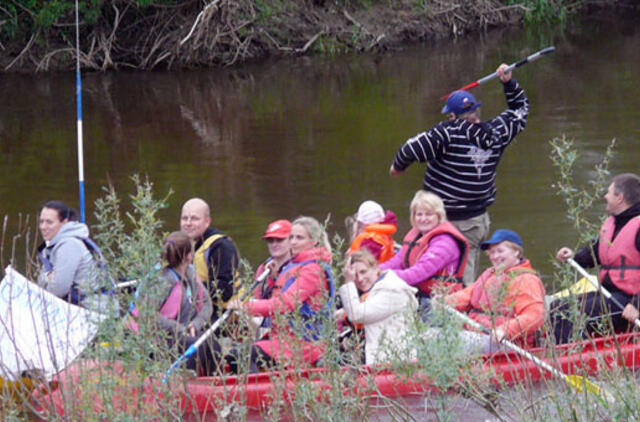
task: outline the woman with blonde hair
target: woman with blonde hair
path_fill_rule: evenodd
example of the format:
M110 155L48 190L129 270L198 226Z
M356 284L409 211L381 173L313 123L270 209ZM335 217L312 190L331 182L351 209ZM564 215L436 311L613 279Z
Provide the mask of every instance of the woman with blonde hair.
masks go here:
M262 367L272 367L278 362L287 367L297 367L300 363L314 365L324 354L324 346L322 340L323 323L328 318L335 294L333 281L330 268L331 258L331 247L325 230L315 218L302 216L293 221L290 234L292 259L283 269L276 281L275 286L270 298L255 300L245 303L236 300L230 303L230 308L242 310L251 316L261 316L269 319L271 327L267 337L259 340L250 346L250 371L255 371ZM238 356L241 352L237 349L231 352L227 359L233 372L238 372Z
M344 312L351 323L364 325L365 335L365 364L373 364L387 360L386 351L392 349L396 351L405 349L403 337L409 324L407 313L416 310L418 305L415 295L416 289L410 286L402 280L391 270L382 272L375 257L368 250L361 250L351 253L347 258L345 269L345 283L340 287L339 292L342 301ZM337 311L339 317L341 311Z
M388 261L380 265L381 270L392 270L406 283L419 289L418 293L421 303L421 307L426 306L426 300L438 286L444 286L450 291L458 291L462 286L462 278L467 260L469 248L467 240L451 223L447 221L443 202L437 195L420 189L415 195L410 205L410 217L412 228L404 237L402 248Z

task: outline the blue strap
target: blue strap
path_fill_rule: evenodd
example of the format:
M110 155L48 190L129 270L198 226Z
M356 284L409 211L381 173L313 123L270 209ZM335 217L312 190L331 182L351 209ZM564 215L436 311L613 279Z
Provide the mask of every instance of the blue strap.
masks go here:
M311 308L309 300L305 300L301 306L297 310L301 316L304 322L302 329L302 335L306 341L318 340L323 329L322 319L330 317L335 298L335 285L330 266L323 262L318 260L310 260L288 264L285 271L296 266L305 265L311 263L316 263L322 267L327 277L327 281L329 286L329 298L325 305L320 310L316 311ZM282 290L282 294L292 285L296 278L295 276L291 276L285 283ZM290 325L295 332L300 330L295 326L294 321L290 321Z

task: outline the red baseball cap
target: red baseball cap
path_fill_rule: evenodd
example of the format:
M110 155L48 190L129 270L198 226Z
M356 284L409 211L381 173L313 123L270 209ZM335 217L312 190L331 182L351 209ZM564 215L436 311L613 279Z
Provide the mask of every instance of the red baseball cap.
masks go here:
M289 237L291 230L292 225L291 222L285 219L277 220L269 224L262 239L274 238L283 239Z

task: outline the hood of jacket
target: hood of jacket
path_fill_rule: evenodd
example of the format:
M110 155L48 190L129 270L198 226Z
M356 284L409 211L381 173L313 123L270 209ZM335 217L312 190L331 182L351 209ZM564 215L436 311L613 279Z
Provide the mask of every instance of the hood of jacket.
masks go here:
M384 219L380 224L387 224L392 225L397 227L397 218L394 212L389 210L387 210L385 214L385 218Z
M382 272L380 279L373 285L380 285L380 287L391 288L397 291L404 291L410 295L414 295L418 290L418 289L408 284L403 280L392 270L387 270Z
M317 247L315 248L308 249L300 252L292 258L292 262L302 262L312 260L324 261L325 263L330 264L331 262L331 254L323 247Z
M88 228L86 224L74 221L71 221L64 224L48 245L50 247L54 246L64 240L70 238L86 238L89 236L89 232Z

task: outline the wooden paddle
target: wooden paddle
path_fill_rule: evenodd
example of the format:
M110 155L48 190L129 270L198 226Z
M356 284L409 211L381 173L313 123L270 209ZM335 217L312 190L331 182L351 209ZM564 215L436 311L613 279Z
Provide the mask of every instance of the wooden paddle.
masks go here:
M227 309L212 325L212 326L208 329L191 345L187 349L169 368L162 379L162 384L166 383L167 377L186 360L197 352L197 348L211 336L229 317L233 311L233 309ZM266 279L271 269L267 268L252 284L249 289L242 294L240 300L246 299L256 287Z
M572 258L568 258L567 262L582 274L588 281L608 299L612 301L620 310L624 310L625 307L614 297L613 297L609 291L600 284L596 276L590 274L579 264ZM640 319L635 319L634 323L636 327L640 328Z
M500 343L521 356L532 361L537 366L549 372L556 377L562 379L571 387L582 394L586 387L586 391L604 398L609 402L613 402L613 397L607 392L596 384L583 377L576 375L568 375L528 352L505 338ZM468 316L445 304L439 303L448 312L463 320L465 324L485 333L490 335L490 330L475 321Z

